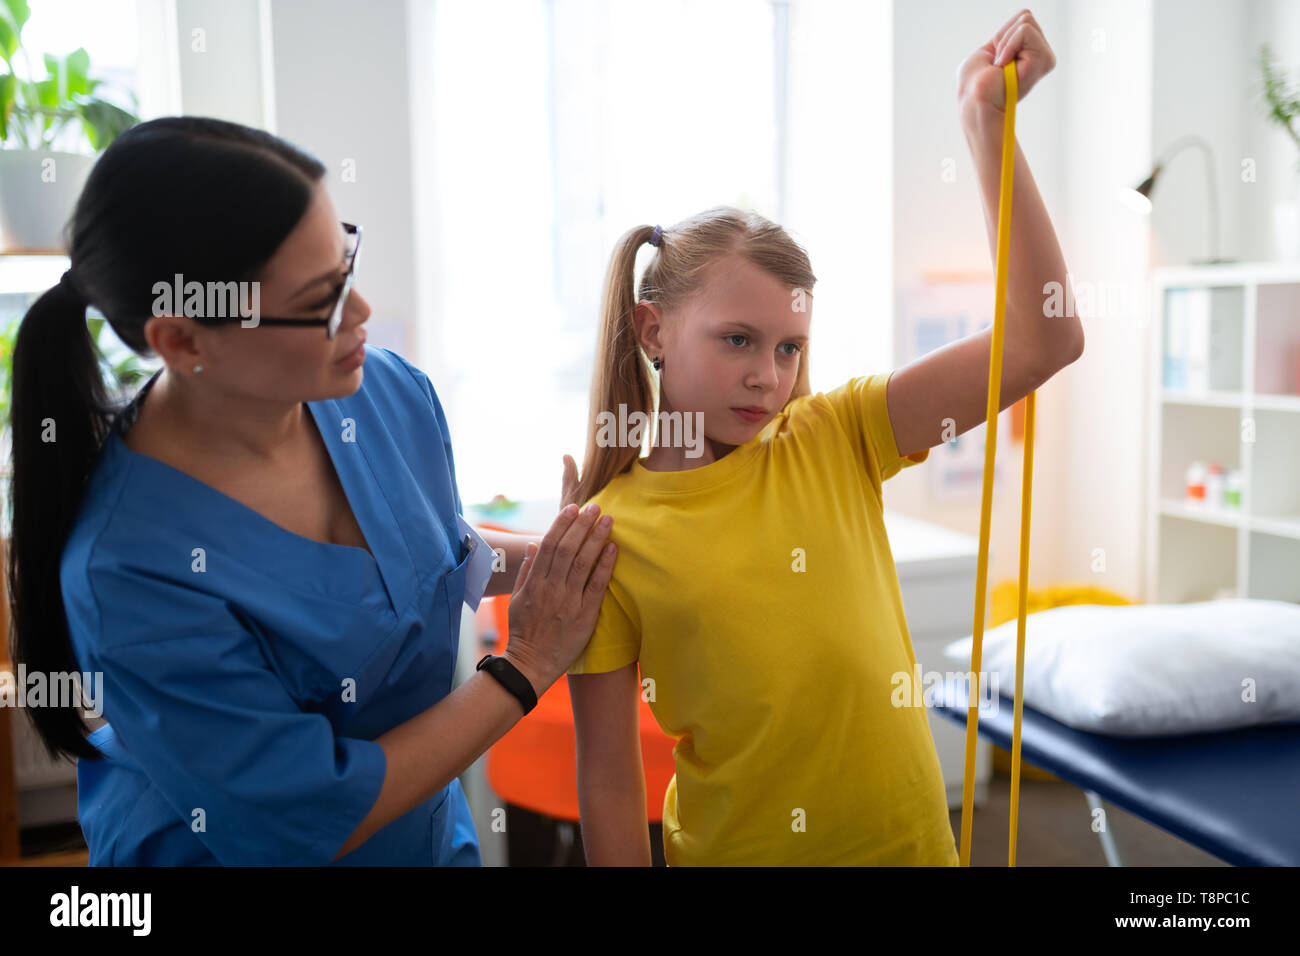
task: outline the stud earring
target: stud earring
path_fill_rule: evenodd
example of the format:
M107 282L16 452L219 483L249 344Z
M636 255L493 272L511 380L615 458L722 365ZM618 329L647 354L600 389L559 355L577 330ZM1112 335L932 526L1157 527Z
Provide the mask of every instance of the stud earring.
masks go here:
M202 364L195 364L193 367L193 373L200 373L202 370Z
M662 358L656 356L652 361L653 366L656 371L661 370L663 366Z

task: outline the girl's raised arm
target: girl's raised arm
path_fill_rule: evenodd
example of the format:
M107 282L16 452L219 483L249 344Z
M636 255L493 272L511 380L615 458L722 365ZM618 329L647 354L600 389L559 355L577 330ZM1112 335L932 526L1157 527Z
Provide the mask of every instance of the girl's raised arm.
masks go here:
M1011 205L1010 250L1001 386L998 407L1001 411L1023 398L1081 356L1085 344L1082 325L1075 313L1065 262L1055 232L1024 155L1017 144L1015 151ZM908 456L950 440L986 420L992 326L924 355L896 371L889 382L887 400L899 454ZM1029 10L1021 10L989 42L971 54L959 69L959 114L978 174L991 254L996 263L1005 97L1004 62L1017 62L1018 103L1055 64L1055 56Z

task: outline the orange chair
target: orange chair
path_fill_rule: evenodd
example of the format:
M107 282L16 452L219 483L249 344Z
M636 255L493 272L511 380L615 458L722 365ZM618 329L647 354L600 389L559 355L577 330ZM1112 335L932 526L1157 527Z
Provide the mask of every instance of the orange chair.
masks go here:
M486 761L487 780L492 789L503 801L559 821L579 822L579 811L576 782L576 743L567 679L557 680L539 699L536 707L490 748ZM648 823L661 823L664 793L675 768L672 751L675 741L661 730L646 701L639 701L641 747L646 786ZM497 635L493 654L502 654L509 637L508 613L509 595L483 599L494 603L492 609ZM489 530L516 531L482 523L479 527Z

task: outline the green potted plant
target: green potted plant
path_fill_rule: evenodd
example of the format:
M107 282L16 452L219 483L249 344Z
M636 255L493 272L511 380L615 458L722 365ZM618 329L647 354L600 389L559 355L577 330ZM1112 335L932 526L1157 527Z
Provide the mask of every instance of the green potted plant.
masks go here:
M1281 127L1300 151L1300 89L1291 90L1288 86L1285 74L1274 66L1272 54L1268 43L1260 47L1259 61L1263 77L1263 103L1268 120ZM1300 152L1297 153L1296 175L1292 177L1292 196L1278 201L1274 207L1275 238L1278 258L1285 260L1300 260L1300 171Z
M27 0L0 0L0 55L6 71L0 75L0 253L57 253L65 250L61 231L70 217L95 156L108 146L117 135L139 121L137 116L102 96L101 80L90 78L90 58L83 47L63 57L44 54L45 77L35 78L29 53L22 45L21 32L30 15ZM132 109L139 109L134 92L127 92Z

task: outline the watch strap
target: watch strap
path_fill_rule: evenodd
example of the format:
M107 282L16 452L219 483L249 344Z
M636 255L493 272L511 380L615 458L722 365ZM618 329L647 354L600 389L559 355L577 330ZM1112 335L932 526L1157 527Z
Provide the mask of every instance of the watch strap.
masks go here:
M505 657L487 654L476 664L476 670L483 670L488 673L518 699L526 715L537 705L537 699L535 691L530 681Z

